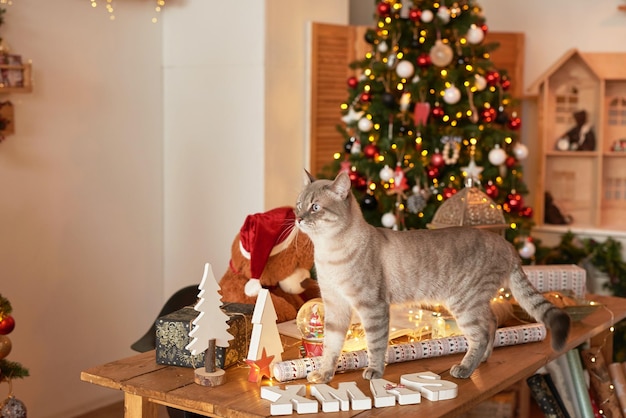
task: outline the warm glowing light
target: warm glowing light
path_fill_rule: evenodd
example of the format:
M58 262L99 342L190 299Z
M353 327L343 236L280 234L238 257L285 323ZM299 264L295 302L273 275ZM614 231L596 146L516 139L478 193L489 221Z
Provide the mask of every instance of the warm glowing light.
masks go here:
M467 64L465 68L468 72L474 71L473 70L473 66L471 64Z
M341 154L337 152L337 153L334 154L333 157L335 160L339 160L341 158Z
M443 69L442 69L440 73L442 77L446 77L448 73L447 70ZM447 85L450 83L446 83L446 86L450 87Z
M506 137L505 140L505 141L507 144L511 144L513 141L514 140L510 137Z
M342 103L340 106L341 109L343 110L347 110L348 108L348 107L347 103Z
M510 224L510 228L514 230L515 229L517 229L517 224L513 222Z

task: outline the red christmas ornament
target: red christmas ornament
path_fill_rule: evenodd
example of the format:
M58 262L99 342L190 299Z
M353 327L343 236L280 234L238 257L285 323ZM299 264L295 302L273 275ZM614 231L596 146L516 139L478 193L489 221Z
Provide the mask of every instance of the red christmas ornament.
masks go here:
M385 17L389 16L391 11L391 7L388 3L384 2L380 2L377 6L377 11L380 17Z
M431 155L430 164L435 167L439 168L443 166L445 163L443 156L440 152L437 151L437 152Z
M488 31L488 27L484 22L480 27L481 29L484 33L486 35Z
M428 67L432 64L431 60L430 55L426 53L422 53L417 57L416 62L419 67L424 68Z
M351 171L348 175L351 181L353 187L359 190L361 190L365 188L367 184L367 183L364 177L357 172L355 171Z
M522 196L518 193L514 191L512 191L507 197L507 202L505 202L505 205L508 205L509 209L508 211L511 212L515 212L515 213L520 211L523 205L523 203Z
M520 210L519 214L523 217L527 218L531 218L533 215L533 209L530 207L524 207Z
M360 95L360 101L363 102L371 102L372 97L370 93L369 92L365 92Z
M497 198L499 194L499 190L497 186L491 182L489 182L487 186L485 188L485 192L490 198L495 199Z
M409 10L409 19L414 22L419 22L421 18L421 10L413 8Z
M454 187L449 186L445 188L444 187L443 193L442 193L445 199L448 199L454 195L457 191Z
M373 144L370 144L366 145L363 151L365 156L368 158L373 159L379 155L379 150L377 146Z
M353 89L357 87L359 82L357 78L358 77L351 76L353 77L349 77L347 81L348 86Z
M430 103L426 102L416 102L414 110L414 122L416 126L421 126L419 125L425 126L427 122L428 117L430 113Z
M512 156L508 156L505 161L506 166L509 168L511 168L515 166L517 162L516 158Z
M505 90L505 91L509 89L511 85L511 81L507 78L503 78L500 83L503 90Z
M508 127L513 130L517 130L520 129L521 125L521 120L519 117L515 116L508 121Z
M437 167L429 166L427 169L427 175L430 180L432 180L438 178L440 174L439 170Z
M496 86L500 79L500 74L496 71L491 71L486 74L485 78L489 86Z
M15 326L15 321L13 317L9 315L5 315L7 316L2 317L2 320L0 320L0 335L6 335L12 332Z
M438 118L442 118L445 114L444 108L439 105L437 105L433 107L432 112L433 117Z
M496 110L492 108L486 108L481 111L481 117L484 122L489 123L493 122L497 114Z

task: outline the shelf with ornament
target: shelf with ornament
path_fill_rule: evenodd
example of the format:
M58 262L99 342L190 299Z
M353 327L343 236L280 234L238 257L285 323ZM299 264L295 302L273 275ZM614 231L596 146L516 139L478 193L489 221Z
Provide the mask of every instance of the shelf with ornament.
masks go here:
M10 55L6 54L1 56L0 57L0 94L17 93L28 93L32 92L32 62L22 63L20 55Z

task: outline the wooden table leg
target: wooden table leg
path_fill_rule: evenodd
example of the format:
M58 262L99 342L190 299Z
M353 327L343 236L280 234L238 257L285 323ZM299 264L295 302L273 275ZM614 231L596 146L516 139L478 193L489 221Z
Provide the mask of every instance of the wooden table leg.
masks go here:
M158 418L158 405L141 396L128 393L125 393L124 404L125 418Z

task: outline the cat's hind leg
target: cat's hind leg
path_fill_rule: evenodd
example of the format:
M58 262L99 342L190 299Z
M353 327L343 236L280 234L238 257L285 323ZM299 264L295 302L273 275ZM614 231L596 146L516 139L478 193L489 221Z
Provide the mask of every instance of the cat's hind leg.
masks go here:
M456 317L457 324L468 342L468 349L460 364L452 366L450 372L453 377L460 378L468 378L478 366L480 362L485 361L490 356L493 346L497 321L491 309L474 309L464 312Z
M325 299L324 304L325 315L323 351L320 368L311 372L307 375L307 380L312 383L327 383L331 381L335 373L338 359L343 347L348 329L351 321L351 309L347 303L335 303Z

